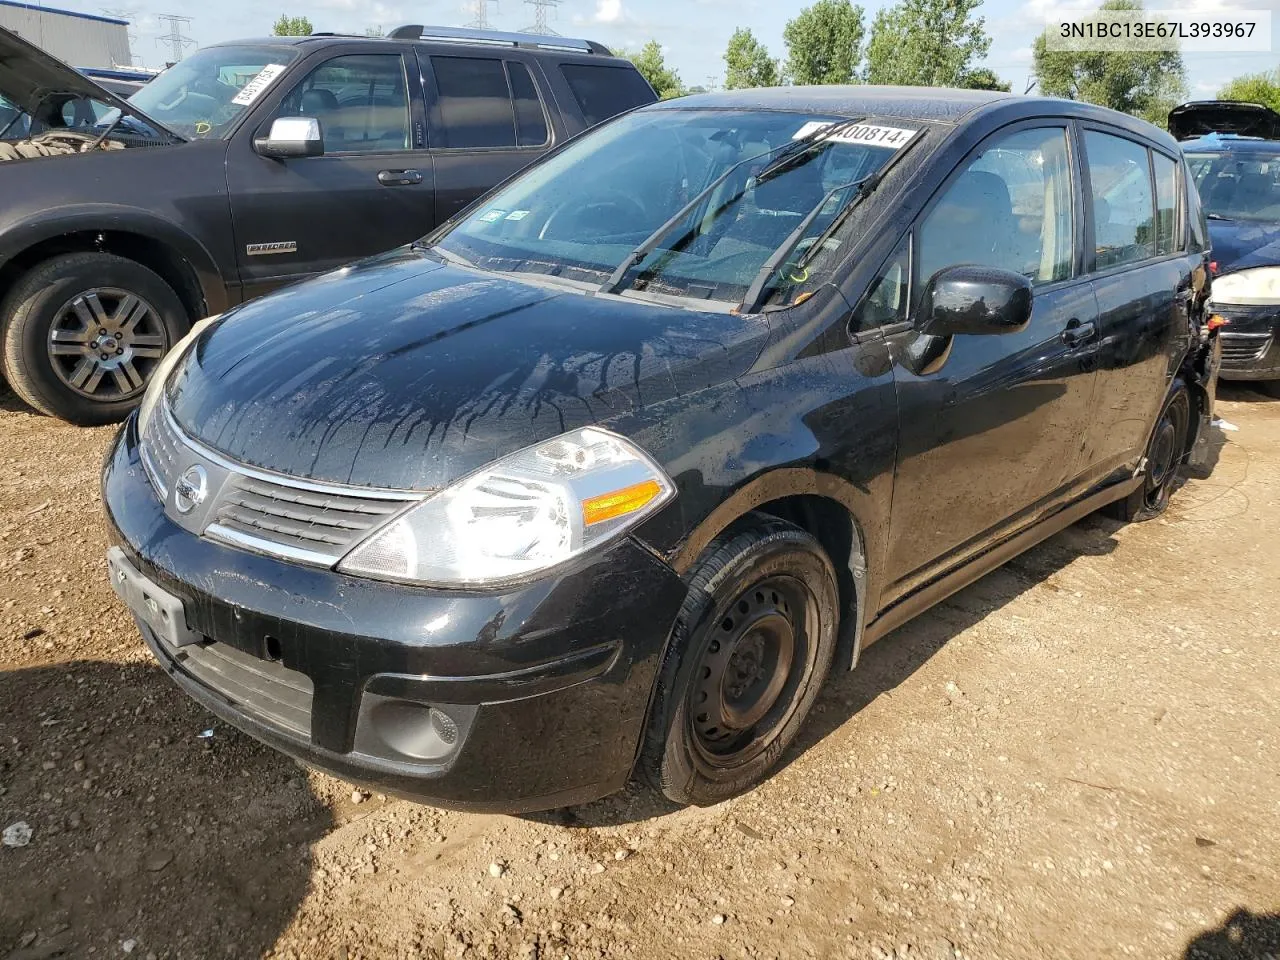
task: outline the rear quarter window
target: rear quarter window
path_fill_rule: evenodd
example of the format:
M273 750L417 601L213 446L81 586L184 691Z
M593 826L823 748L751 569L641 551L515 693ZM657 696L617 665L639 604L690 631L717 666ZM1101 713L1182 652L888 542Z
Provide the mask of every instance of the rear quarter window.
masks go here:
M657 98L653 91L638 71L629 67L579 64L561 64L561 70L580 108L588 126L593 126L636 107L655 102Z

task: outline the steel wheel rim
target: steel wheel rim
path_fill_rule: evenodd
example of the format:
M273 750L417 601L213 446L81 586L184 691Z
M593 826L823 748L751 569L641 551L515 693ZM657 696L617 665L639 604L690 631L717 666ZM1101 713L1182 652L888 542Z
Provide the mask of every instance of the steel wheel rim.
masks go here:
M1176 474L1179 440L1184 435L1187 416L1186 408L1180 403L1173 403L1163 414L1151 442L1148 457L1145 503L1149 508L1158 509L1169 497Z
M798 579L787 576L770 577L744 589L720 615L689 693L689 719L693 741L703 761L716 768L738 767L756 758L771 744L795 712L799 691L811 673L817 622L817 602L809 588Z
M127 400L140 395L169 346L167 330L154 306L136 293L115 287L96 287L78 293L58 309L50 326L47 347L52 369L62 384L79 396L103 402Z

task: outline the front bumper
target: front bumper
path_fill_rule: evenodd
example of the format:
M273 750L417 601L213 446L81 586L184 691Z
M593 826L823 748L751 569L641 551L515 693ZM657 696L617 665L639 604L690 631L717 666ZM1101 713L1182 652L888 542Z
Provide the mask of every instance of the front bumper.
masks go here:
M1223 379L1248 380L1263 380L1280 379L1280 306L1237 306L1236 305L1210 305L1211 312L1229 321L1219 332L1222 342L1223 357L1220 375Z
M103 466L103 496L116 571L131 569L159 595L176 598L185 617L176 645L134 614L157 661L186 691L226 722L303 761L350 780L442 806L513 812L576 804L607 795L627 783L638 751L660 658L686 590L671 568L629 537L566 573L502 593L429 590L369 580L238 550L192 534L169 520L142 469L132 418L116 438Z

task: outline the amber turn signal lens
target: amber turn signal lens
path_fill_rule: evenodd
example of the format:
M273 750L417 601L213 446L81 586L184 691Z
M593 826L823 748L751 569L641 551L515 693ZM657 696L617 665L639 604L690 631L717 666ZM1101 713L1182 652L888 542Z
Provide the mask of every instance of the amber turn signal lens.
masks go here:
M1229 324L1229 320L1219 315L1211 315L1207 322L1207 327L1210 331L1215 330L1222 326Z
M646 481L609 493L586 499L582 503L583 518L586 525L596 524L632 513L642 508L661 495L662 487L655 479Z

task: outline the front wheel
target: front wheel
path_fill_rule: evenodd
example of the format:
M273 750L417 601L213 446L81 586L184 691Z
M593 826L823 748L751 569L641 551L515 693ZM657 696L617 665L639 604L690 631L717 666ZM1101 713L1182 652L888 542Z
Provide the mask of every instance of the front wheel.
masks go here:
M190 319L179 297L158 274L134 261L104 253L91 252L57 256L35 266L16 283L0 310L0 321L3 325L3 371L14 391L26 402L43 413L81 425L97 425L122 419L139 401L162 356L185 333Z
M1108 512L1123 522L1140 522L1160 516L1167 508L1178 478L1178 469L1184 461L1191 422L1191 407L1190 396L1185 386L1179 383L1167 400L1156 423L1145 454L1141 485L1130 495L1112 505Z
M816 540L800 528L775 518L755 513L745 525L711 543L694 569L689 592L658 680L658 691L641 760L641 773L670 800L683 804L710 805L745 792L766 779L798 732L826 678L835 652L839 614L839 594L831 561Z

